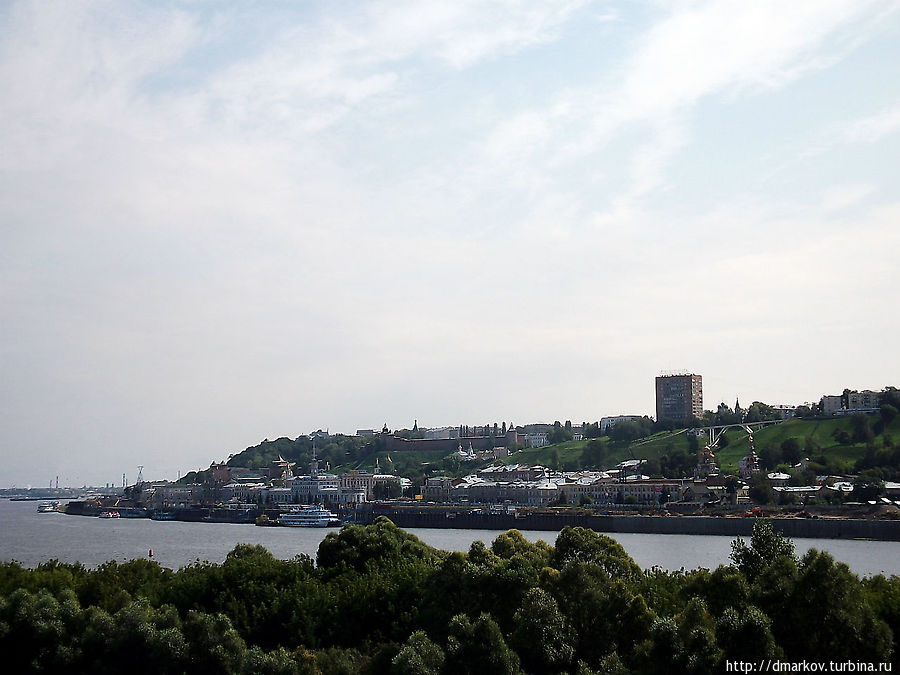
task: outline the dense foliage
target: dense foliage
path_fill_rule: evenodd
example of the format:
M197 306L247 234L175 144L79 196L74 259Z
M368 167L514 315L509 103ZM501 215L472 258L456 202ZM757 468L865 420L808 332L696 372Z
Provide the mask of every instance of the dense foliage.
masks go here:
M382 442L379 436L362 437L339 435L331 435L323 439L313 440L306 436L301 436L295 439L285 437L272 440L267 439L255 446L249 447L240 453L229 457L227 465L254 468L269 467L272 462L280 458L297 463L299 471L303 471L312 458L314 444L317 458L322 462L323 467L327 465L335 466L355 462L379 450Z
M731 566L685 572L642 571L614 539L580 528L565 528L553 546L528 542L517 530L499 535L490 547L476 541L467 554L439 552L381 517L369 527L351 525L328 535L319 548L316 566L307 556L281 561L259 546L238 545L221 565L200 562L173 572L147 560L105 564L94 570L53 561L28 570L15 563L0 564L0 648L7 672L258 673L607 673L712 672L721 669L724 659L844 660L884 662L892 658L900 625L900 577L860 579L826 553L813 550L798 560L791 544L760 520L749 543L735 541Z

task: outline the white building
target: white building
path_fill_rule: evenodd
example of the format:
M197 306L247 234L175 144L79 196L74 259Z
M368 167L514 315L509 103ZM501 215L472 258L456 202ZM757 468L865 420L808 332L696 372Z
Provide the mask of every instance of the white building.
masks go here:
M296 477L290 481L290 486L293 502L306 504L315 503L338 505L358 504L366 501L366 493L364 488L349 487L345 489L341 489L341 482L338 476L328 473L320 473L318 469L318 461L314 455L310 465L310 474Z

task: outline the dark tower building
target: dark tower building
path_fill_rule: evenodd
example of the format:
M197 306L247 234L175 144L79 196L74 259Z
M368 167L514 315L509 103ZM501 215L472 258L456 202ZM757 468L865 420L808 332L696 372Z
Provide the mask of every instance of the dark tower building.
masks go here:
M701 417L703 412L702 387L702 376L693 374L660 376L656 378L656 409L657 421L669 420L681 423L685 422L693 417Z

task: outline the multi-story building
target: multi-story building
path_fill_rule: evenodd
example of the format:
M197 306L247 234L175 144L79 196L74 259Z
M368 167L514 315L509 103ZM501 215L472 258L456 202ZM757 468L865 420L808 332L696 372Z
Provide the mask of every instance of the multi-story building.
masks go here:
M848 392L848 410L874 410L879 408L881 393L869 390L864 390L859 392Z
M342 491L362 491L365 495L367 500L371 500L373 497L376 475L369 472L352 470L339 476L339 486Z
M685 485L688 481L680 479L651 479L644 477L634 480L620 481L608 478L584 479L569 483L560 483L559 490L569 504L577 504L588 498L595 504L608 504L621 503L629 496L633 496L639 504L657 504L678 500Z
M825 395L820 400L820 411L826 415L837 415L860 411L876 411L880 406L881 393L872 390L850 391L845 390L845 395Z
M702 376L694 374L660 376L656 378L656 405L657 421L669 420L681 423L689 420L694 417L700 417L703 413L702 386Z
M844 408L842 395L824 395L820 400L820 409L823 415L833 415L838 413Z

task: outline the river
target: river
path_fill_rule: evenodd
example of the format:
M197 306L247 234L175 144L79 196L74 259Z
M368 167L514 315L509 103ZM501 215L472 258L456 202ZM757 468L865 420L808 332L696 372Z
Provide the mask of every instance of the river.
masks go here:
M173 569L199 561L221 562L237 543L262 544L277 557L287 560L302 553L314 558L319 544L331 529L260 527L243 524L167 522L144 519L103 519L54 513L37 513L37 502L14 502L0 499L0 561L16 560L30 567L52 559L94 567L109 560L123 561L147 556L152 548L154 561ZM733 537L720 536L635 534L611 534L642 568L658 567L668 570L703 568L711 569L728 562ZM827 551L859 575L900 574L900 542L823 539L794 539L796 554L801 555L811 548ZM490 543L501 531L411 528L407 530L429 545L449 551L467 551L475 539ZM556 533L544 531L522 531L529 541L544 540L552 544Z

